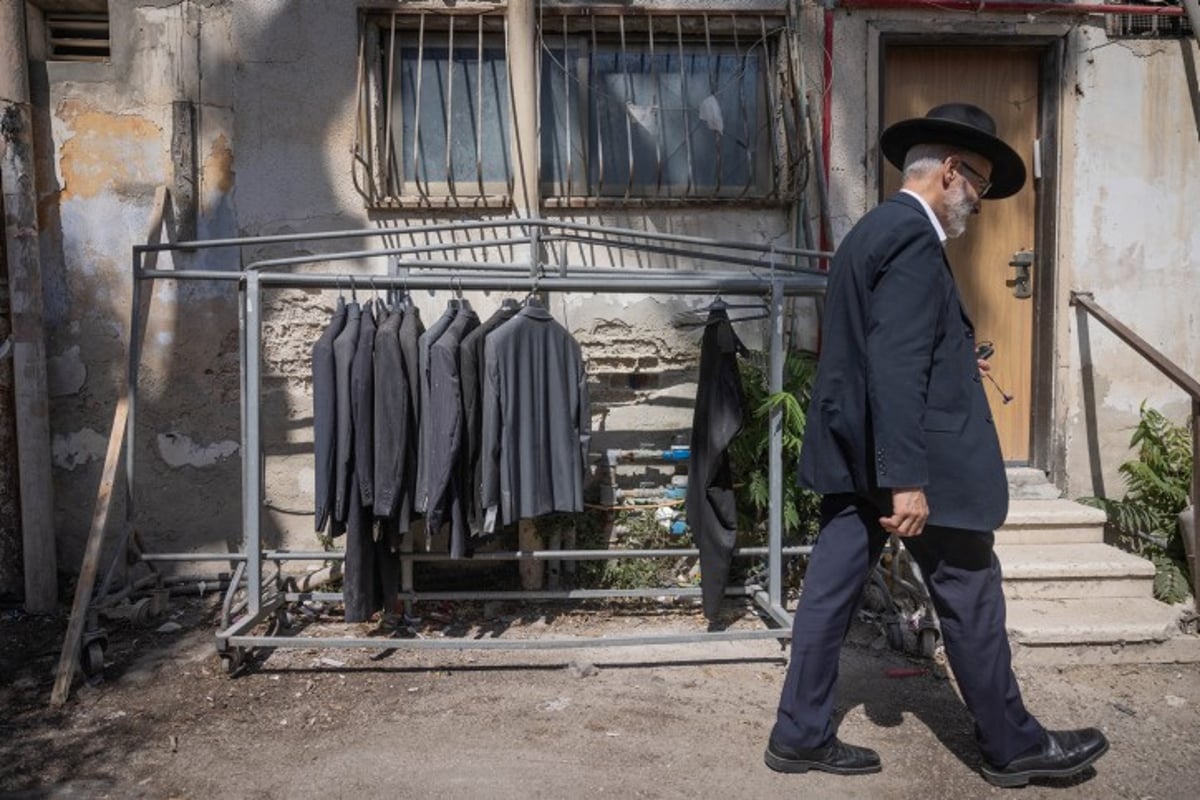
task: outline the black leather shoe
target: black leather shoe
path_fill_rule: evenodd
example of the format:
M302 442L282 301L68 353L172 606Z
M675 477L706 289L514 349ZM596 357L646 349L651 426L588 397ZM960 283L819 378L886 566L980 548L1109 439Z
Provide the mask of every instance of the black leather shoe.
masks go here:
M881 768L880 760L876 752L867 748L844 744L835 737L830 744L823 747L805 749L791 748L769 742L764 755L765 764L774 771L786 773L804 773L811 769L841 775L865 774L879 772Z
M986 780L993 785L1004 787L1023 787L1034 777L1066 778L1074 775L1093 763L1108 750L1109 744L1103 733L1095 728L1061 731L1047 731L1046 742L1022 754L1003 767L998 767L985 762L981 771Z

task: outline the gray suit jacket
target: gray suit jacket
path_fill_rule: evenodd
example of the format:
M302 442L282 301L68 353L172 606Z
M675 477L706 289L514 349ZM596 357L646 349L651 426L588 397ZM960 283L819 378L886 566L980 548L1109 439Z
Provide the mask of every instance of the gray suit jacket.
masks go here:
M421 414L419 418L418 453L415 506L416 511L423 512L427 510L429 499L429 485L428 468L430 441L430 422L428 417L429 399L429 353L432 346L450 325L458 311L458 300L452 300L443 314L429 329L420 336L418 344L419 356L418 372L419 378Z
M583 482L590 438L590 413L586 374L580 347L567 330L557 322L543 306L531 304L485 339L485 382L482 445L482 501L486 509L485 531L492 532L497 515L504 524L557 511L583 511Z
M430 448L428 469L429 481L429 504L427 514L427 537L436 531L447 517L451 520L450 555L457 558L466 554L465 542L467 534L462 449L465 429L462 402L463 396L460 375L460 345L462 337L479 327L478 315L464 302L456 317L430 349L430 429L434 446Z
M374 511L377 517L389 519L395 516L405 476L405 450L409 409L409 395L399 340L399 330L403 317L403 311L396 307L377 328L374 349Z
M374 361L373 357L376 329L372 302L368 301L364 306L361 316L359 335L351 370L352 422L354 433L354 468L362 504L369 508L373 506L374 473Z

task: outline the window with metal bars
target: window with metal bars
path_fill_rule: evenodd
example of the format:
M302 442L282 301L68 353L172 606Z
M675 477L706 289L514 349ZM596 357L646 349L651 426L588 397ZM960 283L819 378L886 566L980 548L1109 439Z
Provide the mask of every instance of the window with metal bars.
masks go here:
M564 6L560 12L538 22L539 78L532 86L510 87L508 39L502 10L418 10L364 15L360 44L358 133L356 137L355 182L369 205L377 207L505 207L511 202L514 158L510 131L511 91L535 91L539 97L538 141L528 156L539 160L541 194L545 205L584 205L609 202L768 201L791 199L803 164L793 82L784 19L753 14L628 14L613 9L581 15Z
M775 69L783 22L759 16L685 16L669 15L543 18L541 35L541 173L543 193L548 203L569 203L586 199L689 200L759 199L782 196L780 163L787 130L773 110L781 109Z
M1145 14L1125 14L1111 15L1107 17L1107 34L1115 38L1165 38L1170 39L1189 38L1193 35L1189 17L1184 13L1179 0L1155 0L1155 5L1161 6L1165 13ZM1113 5L1147 5L1146 0L1116 0Z
M509 139L510 102L503 15L486 13L463 15L425 12L367 17L363 33L359 69L360 96L355 175L359 188L370 204L380 206L442 205L507 206L511 194L512 172Z

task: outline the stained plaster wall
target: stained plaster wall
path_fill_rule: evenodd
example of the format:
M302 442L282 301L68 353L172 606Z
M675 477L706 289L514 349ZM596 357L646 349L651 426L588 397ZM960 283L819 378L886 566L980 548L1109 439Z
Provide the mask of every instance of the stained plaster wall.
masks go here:
M962 37L1010 37L1019 45L1024 37L1061 37L1064 43L1058 161L1044 166L1057 170L1060 184L1056 216L1058 248L1039 266L1054 268L1053 365L1046 368L1053 382L1053 417L1048 426L1052 461L1043 465L1068 498L1096 494L1118 497L1125 491L1117 467L1132 456L1128 443L1143 401L1181 424L1191 411L1188 396L1093 320L1082 330L1069 301L1071 290L1090 291L1098 302L1191 375L1200 375L1197 304L1200 299L1200 236L1189 201L1200 193L1200 108L1196 84L1197 45L1194 39L1150 41L1108 38L1103 19L974 14L932 19L925 13L838 11L835 16L830 195L835 240L839 242L856 220L877 201L879 37L889 33L939 33ZM807 53L820 52L820 8L808 11ZM1095 392L1085 390L1089 373Z
M433 216L368 213L351 179L358 24L355 6L337 0L168 2L111 0L113 63L106 65L48 63L39 89L42 137L43 268L46 274L57 518L62 566L73 570L81 555L116 398L124 381L130 295L130 246L146 241L157 188L180 185L172 149L175 101L188 100L196 107L196 236L206 238L364 229L405 221L434 222ZM153 298L143 343L135 441L137 525L151 550L222 550L239 546L241 509L236 298L226 283L160 282L145 288ZM664 446L689 430L699 332L672 326L673 313L704 298L579 294L553 297L550 308L579 339L589 361L597 449L650 442ZM273 290L264 302L264 369L261 411L266 462L266 545L313 548L310 351L336 302L337 291ZM791 245L788 210L691 210L573 214L571 219L639 229ZM320 249L309 245L199 251L160 257L159 267L225 269L258 259ZM569 252L571 263L649 265L616 251L591 249ZM438 317L449 294L418 293L416 301L427 324ZM320 269L382 274L387 264L377 261L321 263ZM502 297L468 295L482 317L491 313ZM741 332L752 347L762 342L764 332L751 323ZM112 518L120 520L125 508L119 496ZM356 250L366 242L350 240L337 247ZM186 208L172 207L178 219L187 222ZM506 255L523 260L519 247Z

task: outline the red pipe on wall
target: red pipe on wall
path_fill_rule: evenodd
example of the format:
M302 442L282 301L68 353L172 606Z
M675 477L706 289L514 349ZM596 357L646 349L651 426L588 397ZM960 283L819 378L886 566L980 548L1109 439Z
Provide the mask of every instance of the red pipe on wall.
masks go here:
M1184 8L1174 6L1142 5L1078 4L1062 2L995 2L963 0L838 0L837 5L842 8L861 10L941 10L989 13L1052 14L1081 15L1143 15L1184 16Z

